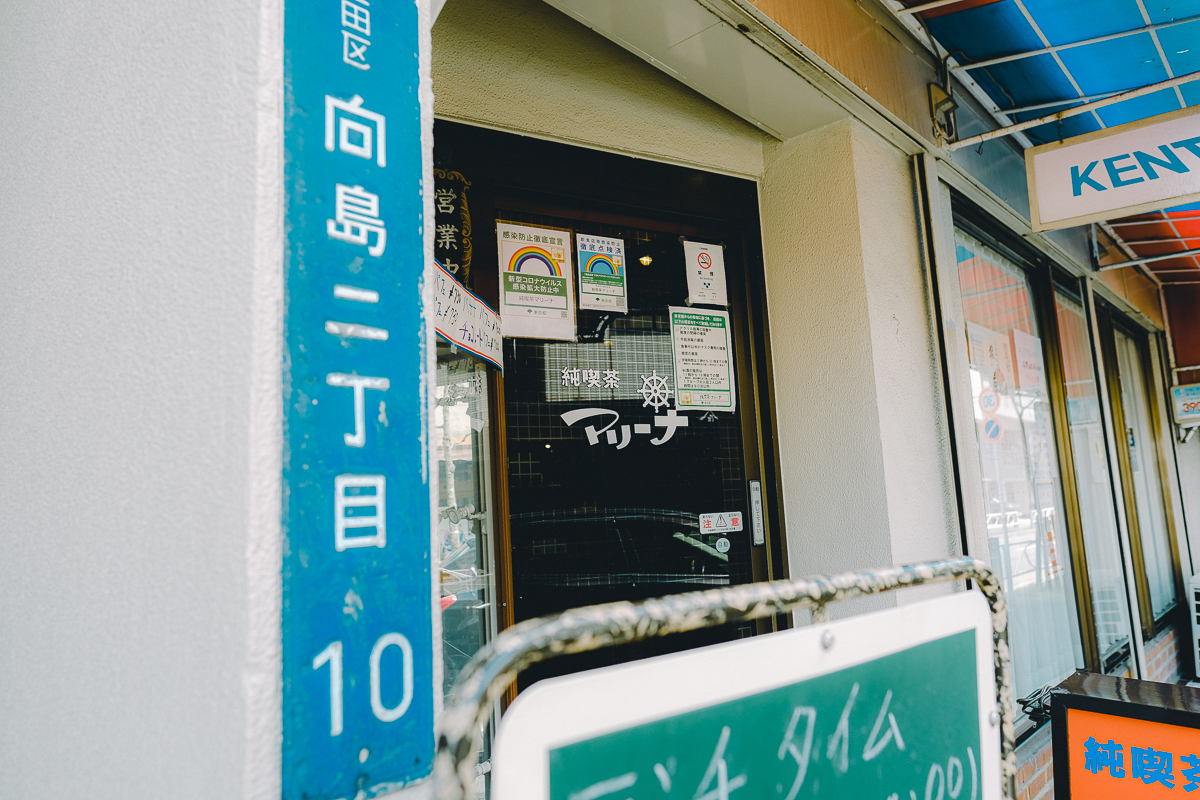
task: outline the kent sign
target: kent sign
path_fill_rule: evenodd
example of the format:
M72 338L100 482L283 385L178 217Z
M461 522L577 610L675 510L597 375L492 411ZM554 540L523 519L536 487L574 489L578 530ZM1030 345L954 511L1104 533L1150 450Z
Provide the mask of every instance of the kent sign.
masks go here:
M970 591L881 612L540 682L519 696L500 724L493 767L494 800L728 800L834 798L997 800L1001 796L1000 737L993 658L992 619L984 596Z
M433 726L440 678L434 643L439 641L432 566L431 479L426 428L432 391L428 348L434 332L422 300L432 248L432 203L422 187L432 188L431 138L432 112L428 86L429 0L383 3L360 0L286 0L284 33L285 257L281 609L282 679L282 797L286 800L330 800L371 797L428 777L434 750Z
M1025 150L1033 229L1037 231L1057 229L1200 201L1200 107L1193 107L1058 142Z

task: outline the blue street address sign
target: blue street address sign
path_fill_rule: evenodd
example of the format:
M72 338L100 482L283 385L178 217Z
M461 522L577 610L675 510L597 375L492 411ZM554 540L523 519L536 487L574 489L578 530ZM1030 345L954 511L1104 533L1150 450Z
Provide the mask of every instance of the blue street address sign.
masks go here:
M423 149L419 83L420 20L416 1L315 0L285 3L286 346L283 368L284 407L282 616L283 714L282 791L284 800L329 800L376 795L429 775L433 755L434 685L429 473L424 433L425 328L421 300L424 247Z

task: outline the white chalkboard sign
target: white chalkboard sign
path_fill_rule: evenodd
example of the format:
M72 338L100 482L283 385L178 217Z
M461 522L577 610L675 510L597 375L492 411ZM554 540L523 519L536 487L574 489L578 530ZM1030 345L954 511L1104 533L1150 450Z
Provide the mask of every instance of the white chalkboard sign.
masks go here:
M999 800L1001 793L1000 747L990 610L982 594L969 591L848 619L542 681L520 695L499 724L491 794L495 800L670 800L676 798L808 800L812 798Z

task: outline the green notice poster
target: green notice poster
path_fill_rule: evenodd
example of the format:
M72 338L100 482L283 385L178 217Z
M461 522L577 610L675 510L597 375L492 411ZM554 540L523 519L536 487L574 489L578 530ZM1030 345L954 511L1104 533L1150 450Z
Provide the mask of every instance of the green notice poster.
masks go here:
M623 240L582 234L576 234L579 276L580 308L613 311L624 314L628 311L627 296L626 266Z
M676 387L676 406L677 410L736 411L736 399L729 312L682 307L669 307L671 326Z
M982 777L976 631L970 629L818 677L555 748L549 751L549 800L806 800L810 798L860 798L908 800L912 797L979 800L985 795ZM736 674L713 674L713 681L737 680Z
M497 223L500 281L500 315L502 336L570 340L575 339L574 273L571 260L571 231Z

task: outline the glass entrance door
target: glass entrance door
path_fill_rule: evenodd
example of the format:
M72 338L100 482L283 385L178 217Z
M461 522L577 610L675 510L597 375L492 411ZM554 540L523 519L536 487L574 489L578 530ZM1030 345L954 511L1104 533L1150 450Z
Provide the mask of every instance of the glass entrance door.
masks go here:
M1127 464L1125 479L1132 490L1127 512L1130 518L1130 526L1140 544L1139 550L1146 582L1146 593L1151 617L1146 620L1146 634L1149 639L1161 626L1160 621L1177 601L1173 548L1164 499L1148 376L1143 357L1142 342L1119 329L1113 330L1120 412L1116 417L1122 424L1119 432L1122 436Z
M497 628L596 602L627 601L786 576L777 490L757 189L752 181L440 121L435 125L435 163L454 179L454 214L437 220L461 279L492 308L501 308L500 252L504 232L551 243L546 257L561 260L568 251L578 293L579 236L619 240L623 248L626 311L577 309L554 315L554 331L509 328L503 343L504 374L493 376L490 395ZM543 677L734 638L788 624L781 618L675 636L548 661L522 674L521 686ZM684 241L709 245L723 257L728 305L706 305L689 290ZM679 352L687 345L692 369L702 362L728 364L724 410L688 406L723 390L695 382L696 372L677 371L671 309L676 309ZM508 266L503 284L531 309L562 311L565 297L534 294L540 284ZM763 522L758 541L747 518L750 480L762 482ZM678 313L716 315L707 333ZM589 284L598 291L617 291L611 272Z
M626 254L628 314L579 309L576 341L506 340L505 404L514 618L518 621L592 604L645 598L753 581L751 531L743 516L748 511L741 410L695 412L679 408L669 307L684 307L689 297L683 246L678 235L629 225L612 225L562 217L498 210L499 221L622 240ZM637 655L751 634L749 625L678 640L674 637L635 648ZM635 653L619 649L598 652L569 664L557 659L529 678L633 658ZM732 253L726 257L726 271L741 273L741 264ZM742 530L722 532L718 521Z

